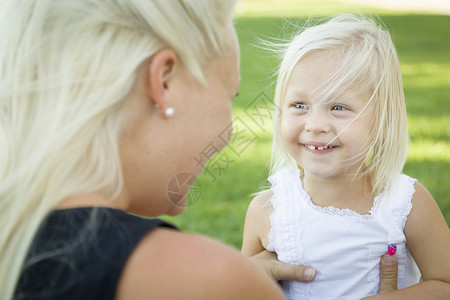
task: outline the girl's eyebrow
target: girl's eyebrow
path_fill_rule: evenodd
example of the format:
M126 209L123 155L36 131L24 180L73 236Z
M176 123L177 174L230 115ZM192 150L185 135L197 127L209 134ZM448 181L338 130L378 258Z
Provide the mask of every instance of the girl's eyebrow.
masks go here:
M344 92L340 93L334 93L330 95L327 97L326 102L332 102L338 100L339 102L349 100L351 100L355 98L355 96L353 93L349 93Z
M310 94L302 91L294 90L295 91L291 91L286 94L286 98L289 99L302 99L306 100L310 98L311 97Z

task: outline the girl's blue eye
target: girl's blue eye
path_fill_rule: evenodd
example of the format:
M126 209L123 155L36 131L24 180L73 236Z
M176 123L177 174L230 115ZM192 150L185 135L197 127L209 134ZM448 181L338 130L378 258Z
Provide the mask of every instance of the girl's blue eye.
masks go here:
M332 110L343 111L343 110L347 110L348 109L340 105L334 105L332 108Z
M307 109L307 105L306 105L302 103L294 103L293 106L294 108L301 109Z

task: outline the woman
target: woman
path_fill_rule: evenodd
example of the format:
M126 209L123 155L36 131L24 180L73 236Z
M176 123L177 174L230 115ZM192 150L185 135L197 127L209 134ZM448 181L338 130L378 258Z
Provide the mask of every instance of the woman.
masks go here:
M233 1L99 0L62 1L58 0L12 0L3 5L0 17L0 153L0 221L2 230L0 234L0 299L179 299L233 298L252 299L282 299L282 294L270 278L234 250L210 239L178 232L163 222L140 219L123 211L149 216L176 215L182 212L179 203L175 206L167 196L167 183L180 173L197 174L201 171L193 158L212 141L220 150L226 143L218 135L231 121L232 100L239 90L239 50L231 19ZM277 277L278 264L272 260L262 260L270 273Z

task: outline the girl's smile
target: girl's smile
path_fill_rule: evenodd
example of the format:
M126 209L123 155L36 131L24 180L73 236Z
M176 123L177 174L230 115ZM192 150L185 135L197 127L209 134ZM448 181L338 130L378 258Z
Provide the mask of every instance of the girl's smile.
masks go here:
M326 153L330 152L333 149L337 147L338 146L330 145L327 143L308 142L304 143L298 142L307 149L313 152L314 153Z

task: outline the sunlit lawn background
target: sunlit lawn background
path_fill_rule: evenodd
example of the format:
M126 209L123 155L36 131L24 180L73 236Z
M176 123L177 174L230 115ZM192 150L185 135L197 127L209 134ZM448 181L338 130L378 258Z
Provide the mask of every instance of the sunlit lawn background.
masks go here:
M271 119L267 116L262 116L264 106L272 99L275 79L274 74L279 61L276 55L257 47L259 39L289 38L295 30L295 25L303 25L307 19L327 16L347 12L354 13L358 12L374 14L380 17L390 31L400 59L407 105L410 134L409 158L403 172L417 179L427 187L438 203L449 225L450 223L450 16L433 14L392 11L354 5L333 0L240 0L236 8L235 23L241 46L241 74L243 79L240 93L234 104L235 139L231 141L230 146L212 158L191 192L191 204L183 215L165 218L185 231L204 234L220 240L237 248L241 248L244 219L247 207L252 198L251 194L260 190L265 184L269 168L271 148Z

